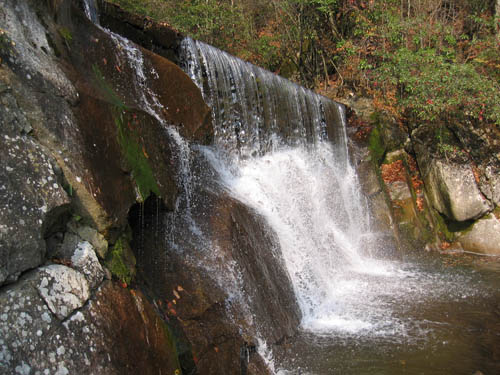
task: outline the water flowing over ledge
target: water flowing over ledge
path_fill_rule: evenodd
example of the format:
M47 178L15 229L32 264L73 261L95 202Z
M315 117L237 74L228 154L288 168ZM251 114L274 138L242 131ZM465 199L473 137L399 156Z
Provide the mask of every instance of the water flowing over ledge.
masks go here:
M346 158L346 146L345 129L342 123L343 109L341 105L332 101L277 75L239 59L202 42L186 38L182 41L180 56L181 66L201 90L206 101L212 109L217 146L233 153L237 152L244 157L261 155L285 145L293 146L314 144L327 139L337 145Z

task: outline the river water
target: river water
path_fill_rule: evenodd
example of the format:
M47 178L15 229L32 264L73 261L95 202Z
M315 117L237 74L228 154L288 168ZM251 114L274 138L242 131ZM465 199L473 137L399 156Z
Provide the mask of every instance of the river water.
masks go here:
M500 267L498 262L486 263L469 260L461 260L462 265L447 265L442 262L457 259L429 259L428 255L422 258L409 260L404 267L412 269L414 280L388 289L366 286L370 290L366 308L374 303L369 298L377 300L376 305L385 307L385 315L380 314L379 329L368 328L355 332L350 325L328 330L304 329L295 337L288 340L284 345L286 349L273 362L278 374L478 374L500 374ZM380 281L376 279L370 281L373 285ZM395 288L403 293L393 294ZM357 295L363 297L368 293Z

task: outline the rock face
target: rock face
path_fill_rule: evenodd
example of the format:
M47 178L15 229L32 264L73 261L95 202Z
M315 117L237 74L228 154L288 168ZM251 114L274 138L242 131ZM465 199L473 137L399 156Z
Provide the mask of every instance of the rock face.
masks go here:
M109 282L104 283L83 308L81 304L82 300L75 304L68 299L63 303L49 304L39 292L40 287L47 278L47 269L29 275L0 293L0 372L5 373L28 374L43 373L49 374L138 374L157 374L160 368L170 375L181 369L176 357L175 344L168 329L140 292L121 288ZM69 268L62 265L48 271L55 280L72 282L84 276ZM79 293L77 297L85 297ZM67 286L65 292L69 291Z
M262 220L246 207L226 195L215 186L198 186L192 213L203 233L211 233L212 237L197 238L196 233L191 232L188 224L176 223L176 230L180 234L172 240L177 246L172 246L170 240L166 243L164 238L169 237L168 228L163 223L164 209L152 198L142 207L137 207L131 211L131 224L135 232L133 245L138 261L138 269L143 271L145 281L167 304L167 313L172 321L178 320L191 344L199 373L207 374L232 373L262 374L269 372L255 352L258 337L271 345L293 335L300 321L300 313L296 303L289 279L282 265L282 259L275 239ZM241 359L241 352L248 356L249 361ZM208 211L215 213L207 217L201 213Z
M100 374L181 373L178 345L174 334L155 305L138 290L125 289L120 281L110 281L111 274L104 266L109 255L108 246L115 248L117 240L126 236L128 210L138 200L144 200L152 192L160 196L170 210L175 206L179 189L176 177L179 157L187 142L205 143L211 140L210 111L203 101L199 90L175 64L95 26L84 15L79 2L68 0L7 0L0 3L0 283L0 373ZM179 350L186 355L185 364L192 360L187 343Z
M436 141L435 130L430 126L420 126L411 136L416 140L414 148L417 157L417 161L422 174L428 194L433 205L439 212L454 221L464 221L479 218L492 209L492 205L480 191L470 164L462 153L452 152L448 157L446 153L449 148L455 149L450 145L444 146ZM436 155L441 149L445 157L440 157Z
M387 115L377 113L365 100L349 100L360 117L348 117L349 131L353 143L370 149L370 157L355 158L362 185L375 215L377 227L392 226L400 246L419 249L435 249L462 248L467 251L497 254L497 221L490 213L498 211L499 170L500 159L498 138L500 134L497 129L482 129L480 124L475 124L465 121L461 124L408 123L403 127L397 124ZM381 175L378 182L371 168ZM379 181L384 183L379 189ZM385 203L389 201L389 211Z
M44 237L50 229L51 222L56 220L58 215L62 215L67 210L69 202L65 192L60 185L52 167L53 159L30 137L18 131L5 129L0 138L0 159L3 163L0 167L0 285L7 281L15 281L20 273L43 264L46 252ZM23 116L17 105L2 105L0 109L0 120L3 127L15 124L15 116ZM15 100L10 93L2 93L0 99L4 102L14 104ZM10 120L4 117L12 116Z
M459 236L458 241L465 250L473 252L496 255L500 255L500 221L493 215L489 215L477 221L470 230Z
M478 218L491 210L493 205L483 196L476 183L471 166L449 162L445 160L431 159L423 155L423 150L417 154L420 168L424 176L425 185L434 206L438 211L452 220L457 221L464 221Z

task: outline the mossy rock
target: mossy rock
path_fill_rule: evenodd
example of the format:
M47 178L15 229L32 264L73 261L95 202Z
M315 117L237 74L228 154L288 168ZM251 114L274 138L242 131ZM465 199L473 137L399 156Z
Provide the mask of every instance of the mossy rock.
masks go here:
M379 165L384 158L386 150L381 135L380 129L378 125L374 127L370 134L368 147L370 151L372 161Z
M127 169L130 170L132 178L136 186L137 196L137 200L141 202L145 201L151 192L159 196L160 194L159 187L153 170L149 160L149 156L138 132L131 127L131 123L138 122L137 116L131 109L126 106L124 102L106 80L98 66L94 64L93 69L96 82L102 93L108 102L114 105L113 111L113 117L117 130L117 141L120 146L122 155L127 165Z
M121 281L128 284L132 281L136 273L136 259L130 246L126 236L121 236L116 242L108 254L106 261L106 265L114 276Z

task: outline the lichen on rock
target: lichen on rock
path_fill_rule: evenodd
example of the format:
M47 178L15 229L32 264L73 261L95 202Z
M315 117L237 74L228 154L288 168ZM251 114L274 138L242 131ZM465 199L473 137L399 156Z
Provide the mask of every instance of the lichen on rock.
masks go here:
M89 284L90 288L94 289L101 283L103 279L105 274L103 268L99 262L93 247L89 242L83 241L78 244L71 259L72 268L73 267L84 275L86 279Z
M90 296L90 291L88 283L84 276L77 271L68 267L61 265L50 265L40 269L40 281L37 288L41 296L48 306L52 313L56 315L58 319L62 320L69 316L73 311L83 306Z

